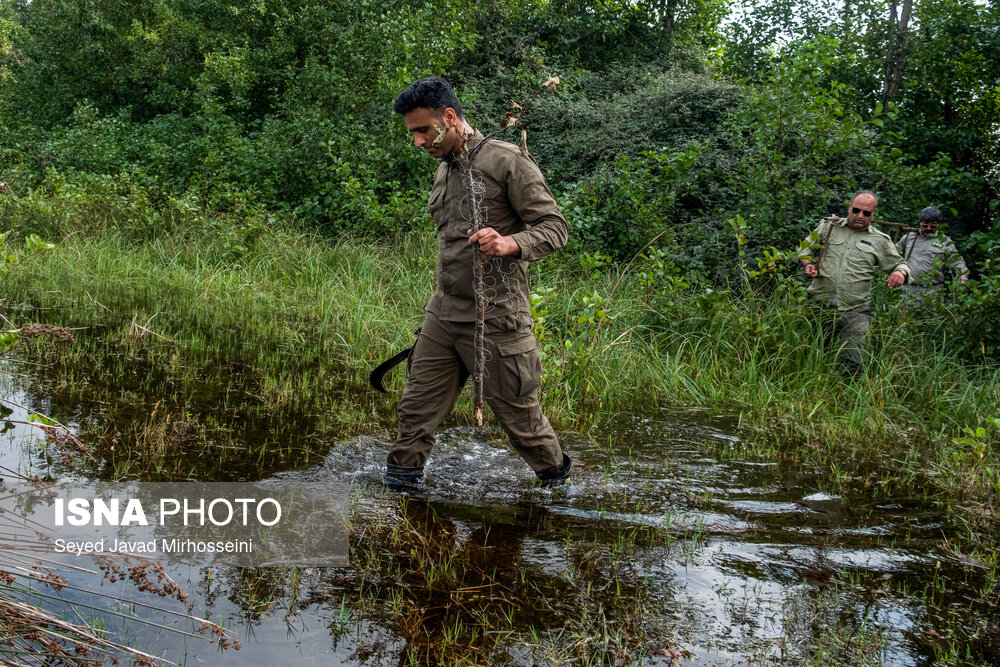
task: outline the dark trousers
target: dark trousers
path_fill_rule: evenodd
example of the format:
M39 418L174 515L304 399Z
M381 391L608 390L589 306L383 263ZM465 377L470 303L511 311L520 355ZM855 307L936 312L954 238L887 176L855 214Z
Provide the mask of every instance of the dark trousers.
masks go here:
M422 469L435 442L435 431L452 410L474 364L474 323L442 321L432 314L428 314L409 359L407 381L398 408L398 436L388 456L388 463ZM507 434L513 447L535 472L555 471L563 465L563 455L553 428L541 411L537 391L541 368L536 341L529 331L491 331L488 327L486 337L486 358L484 378L484 397Z
M866 337L870 327L871 304L867 304L845 311L838 310L836 306L830 306L816 304L822 318L824 334L828 340L834 340L840 347L838 354L838 361L844 370L856 375L862 370L866 347Z

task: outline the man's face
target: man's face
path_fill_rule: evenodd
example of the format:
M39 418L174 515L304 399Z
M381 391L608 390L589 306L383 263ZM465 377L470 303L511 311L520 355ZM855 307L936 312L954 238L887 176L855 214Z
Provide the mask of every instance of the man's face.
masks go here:
M448 108L440 115L429 109L418 107L404 114L404 120L409 131L413 134L415 146L423 149L439 160L452 153L456 153L461 146L460 124L453 109Z
M877 207L877 200L874 196L867 194L860 194L852 201L848 211L847 220L848 226L856 231L860 231L866 229L870 224L875 211Z
M920 221L920 231L921 235L926 236L930 236L937 233L940 224L939 221Z

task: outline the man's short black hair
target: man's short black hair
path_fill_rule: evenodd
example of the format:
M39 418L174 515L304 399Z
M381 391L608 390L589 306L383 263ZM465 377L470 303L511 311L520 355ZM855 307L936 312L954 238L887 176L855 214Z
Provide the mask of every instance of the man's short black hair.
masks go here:
M417 108L424 108L441 113L447 108L453 108L459 120L464 120L464 115L459 102L449 82L441 78L435 77L426 77L413 82L395 98L393 108L396 113L405 114Z
M918 217L919 222L935 222L940 223L942 218L941 210L935 206L928 206L921 210Z

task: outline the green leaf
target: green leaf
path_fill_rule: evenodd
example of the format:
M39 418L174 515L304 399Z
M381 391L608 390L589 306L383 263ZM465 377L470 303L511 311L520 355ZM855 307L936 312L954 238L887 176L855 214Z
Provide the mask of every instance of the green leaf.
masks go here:
M41 414L33 413L28 418L29 422L37 422L43 424L47 426L58 426L58 422Z
M12 348L17 344L19 337L17 333L9 332L0 333L0 350L6 351Z

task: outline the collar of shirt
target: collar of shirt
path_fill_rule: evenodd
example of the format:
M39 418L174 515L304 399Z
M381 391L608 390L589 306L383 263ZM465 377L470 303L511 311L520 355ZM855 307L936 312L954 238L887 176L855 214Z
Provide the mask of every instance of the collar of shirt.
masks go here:
M876 231L873 227L873 223L870 222L868 226L861 230L855 230L848 225L848 221L846 217L841 219L839 223L836 224L841 227L845 227L857 233L870 233Z
M464 139L459 155L451 154L446 155L442 160L451 166L460 159L468 159L470 153L477 150L483 142L485 138L483 134L478 129L473 129L473 133Z

